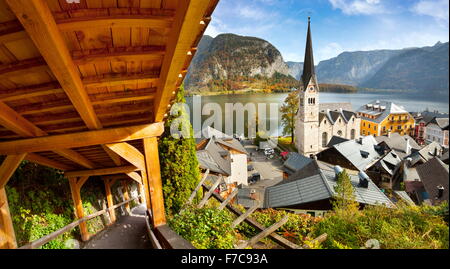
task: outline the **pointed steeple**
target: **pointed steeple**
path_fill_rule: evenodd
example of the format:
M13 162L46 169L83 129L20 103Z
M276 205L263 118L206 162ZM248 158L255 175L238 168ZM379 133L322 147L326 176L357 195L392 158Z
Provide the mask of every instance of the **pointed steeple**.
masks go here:
M315 71L313 55L312 42L310 26L310 17L308 17L308 26L307 37L305 53L304 64L303 72L302 76L302 80L304 87L305 89L311 78L311 77L315 76Z

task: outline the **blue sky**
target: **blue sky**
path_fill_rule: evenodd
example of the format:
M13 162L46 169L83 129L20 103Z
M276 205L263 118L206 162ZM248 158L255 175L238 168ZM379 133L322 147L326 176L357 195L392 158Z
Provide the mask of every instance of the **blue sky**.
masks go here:
M231 33L262 38L270 42L278 48L286 61L303 61L307 26L307 16L311 16L313 46L316 63L336 56L343 51L349 51L383 49L397 49L409 47L417 47L434 45L438 41L447 42L449 33L449 5L448 0L220 0L206 33L214 37L221 33Z

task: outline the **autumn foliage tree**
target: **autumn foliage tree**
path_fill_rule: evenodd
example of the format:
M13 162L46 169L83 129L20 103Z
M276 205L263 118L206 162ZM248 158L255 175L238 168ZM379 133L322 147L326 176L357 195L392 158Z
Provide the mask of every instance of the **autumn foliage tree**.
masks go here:
M333 209L336 211L353 212L357 211L359 206L358 202L356 202L356 198L354 192L354 188L351 182L350 177L346 171L344 170L338 174L337 179L337 183L334 188L336 193L334 197L333 205Z
M285 135L289 134L291 137L291 143L294 143L294 138L295 120L295 116L297 112L299 107L299 103L298 90L289 93L280 109L281 114L281 122L283 126L283 134Z

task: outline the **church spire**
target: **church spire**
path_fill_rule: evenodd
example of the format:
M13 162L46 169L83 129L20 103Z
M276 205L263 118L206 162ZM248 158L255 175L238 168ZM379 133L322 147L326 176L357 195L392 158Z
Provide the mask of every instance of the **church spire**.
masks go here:
M315 76L315 71L313 55L312 42L310 26L310 17L308 17L308 28L306 46L305 52L304 65L302 77L302 81L305 89L307 85L311 79L311 77Z

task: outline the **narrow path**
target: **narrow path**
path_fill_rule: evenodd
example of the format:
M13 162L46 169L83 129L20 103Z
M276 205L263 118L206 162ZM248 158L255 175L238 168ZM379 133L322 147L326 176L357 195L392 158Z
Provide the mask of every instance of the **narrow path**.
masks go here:
M139 205L131 210L131 216L121 216L118 221L106 229L93 237L82 249L150 249L152 246L149 239L145 221L145 206Z

